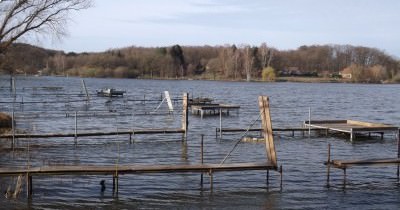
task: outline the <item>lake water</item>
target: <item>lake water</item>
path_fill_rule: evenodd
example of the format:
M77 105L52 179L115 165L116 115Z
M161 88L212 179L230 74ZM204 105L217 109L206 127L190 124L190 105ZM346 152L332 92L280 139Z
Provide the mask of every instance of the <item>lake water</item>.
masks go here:
M223 172L214 174L214 190L210 190L207 174L203 190L199 185L200 175L196 173L120 175L118 197L112 195L112 176L53 176L33 178L33 199L28 201L24 192L17 200L0 197L1 208L12 209L36 208L41 209L65 208L160 209L170 208L219 209L398 209L400 205L400 186L397 179L395 166L379 167L359 167L348 169L347 188L343 189L343 171L336 169L331 170L331 188L326 188L326 168L323 164L327 157L327 144L332 144L332 159L351 159L397 157L397 143L395 135L385 135L384 139L372 138L351 143L346 136L302 135L298 133L293 137L288 132L275 135L278 163L283 165L283 190L279 189L279 173L270 172L270 186L266 187L266 171ZM400 106L399 85L329 84L225 82L213 81L180 81L116 79L85 79L91 98L90 103L86 104L80 78L50 77L17 77L16 82L17 92L15 113L18 132L33 133L74 133L74 117L65 117L78 112L78 132L115 131L136 128L180 128L182 103L174 103L175 113L171 115L140 115L145 112L155 110L160 101L142 103L136 99L160 99L163 91L168 90L173 98L181 98L184 91L195 97L209 97L218 102L240 105L240 113L222 117L223 127L246 128L259 116L257 97L261 95L270 96L271 111L273 127L300 127L304 120L308 120L309 108L313 119L348 119L391 124L399 126L400 118L399 110ZM200 136L204 133L205 163L219 163L244 133L224 134L222 140L215 137L215 128L219 126L219 116L207 116L202 119L198 116L189 115L189 131L186 143L182 143L180 134L156 135L136 135L134 144L129 144L129 136L95 137L78 138L78 145L74 146L74 138L40 139L20 139L12 152L9 140L0 140L0 167L14 167L54 165L105 165L126 164L195 164L200 162ZM264 143L240 143L226 162L262 162L266 159ZM13 96L9 89L9 77L0 77L0 111L12 113ZM124 98L103 98L95 96L95 90L104 87L112 87L128 91ZM15 178L0 178L0 189L3 193L10 183L15 183ZM106 180L106 190L101 194L99 180ZM168 110L165 102L157 112L164 113ZM261 127L257 121L254 126Z

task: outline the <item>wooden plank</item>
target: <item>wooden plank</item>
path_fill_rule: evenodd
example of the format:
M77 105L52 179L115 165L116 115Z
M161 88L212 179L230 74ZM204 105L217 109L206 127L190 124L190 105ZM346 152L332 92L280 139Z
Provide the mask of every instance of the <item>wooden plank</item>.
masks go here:
M347 124L355 125L359 125L365 127L394 127L392 126L380 123L374 123L359 121L351 120L347 120Z
M264 129L258 128L253 128L249 129L241 128L222 128L222 132L237 132L254 131L261 131ZM276 132L294 131L307 131L310 129L306 128L272 128L273 132L278 131ZM318 131L327 130L324 128L313 128L310 130ZM217 132L218 132L221 130L218 128L216 128Z
M400 158L387 158L383 159L374 159L356 160L332 160L331 163L332 165L333 163L334 167L344 168L352 166L372 165L389 165L400 164Z
M81 133L76 133L77 137L81 137L100 136L111 136L116 135L143 134L157 134L178 133L184 133L186 132L182 129L178 128L177 129L171 128L167 128L163 129L138 129L126 131L121 131L115 132L117 131L109 132L103 132ZM42 138L71 137L75 137L75 133L63 133L53 134L49 133L51 134L15 134L15 138ZM5 135L0 135L0 138L12 138L12 134L7 134Z
M274 143L272 127L272 122L270 114L269 103L269 98L266 96L259 96L259 103L260 113L262 121L262 127L264 132L264 136L266 144L266 151L268 159L271 163L273 165L277 168L277 160Z
M26 168L22 169L8 168L0 168L0 176L6 176L23 174L28 173L31 175L74 175L78 174L89 175L98 175L115 174L116 172L119 174L127 174L150 173L166 173L189 172L209 172L211 169L213 172L226 171L260 170L277 170L276 166L272 165L269 163L235 163L233 164L204 164L182 165L119 165L116 167L115 165L103 166L84 165L74 166L51 166Z

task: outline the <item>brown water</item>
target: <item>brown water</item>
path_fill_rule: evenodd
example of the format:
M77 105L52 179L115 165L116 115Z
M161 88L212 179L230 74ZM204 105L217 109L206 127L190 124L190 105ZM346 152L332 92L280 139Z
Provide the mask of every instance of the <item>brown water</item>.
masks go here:
M214 191L210 191L206 175L204 188L200 189L198 173L157 174L147 175L120 175L118 198L112 194L112 176L64 176L34 177L33 199L28 201L24 193L17 199L10 200L0 197L1 208L23 209L28 207L40 209L67 208L105 208L122 209L145 208L250 209L398 209L400 202L400 188L396 175L396 166L370 168L360 167L349 169L346 190L342 184L342 170L332 169L331 189L326 188L326 167L322 164L326 159L328 143L332 144L332 154L335 159L393 157L397 155L395 135L387 135L383 140L372 138L352 143L342 136L329 137L313 135L309 138L297 133L295 137L284 133L275 137L279 164L283 165L284 174L283 191L279 190L279 173L271 173L270 187L266 189L265 172L255 171L219 173L214 175ZM351 119L399 125L400 98L398 92L400 85L326 84L223 82L203 81L171 81L116 79L84 79L92 97L90 103L86 104L80 78L44 77L17 77L17 101L25 104L17 103L14 109L18 132L41 133L74 133L74 112L78 111L78 132L91 131L112 131L136 128L180 128L181 102L175 103L175 115L139 115L147 111L152 111L159 105L159 101L141 103L136 99L159 99L162 92L167 89L173 98L181 98L183 91L195 96L212 97L218 102L237 104L241 106L239 115L223 116L223 127L247 128L258 116L257 96L262 95L270 96L273 127L300 127L302 122L308 119L309 106L312 111L312 119ZM182 143L180 134L135 136L135 144L129 144L129 136L97 137L79 138L75 147L73 138L41 139L31 139L19 140L14 151L9 151L10 144L8 140L0 140L1 149L0 166L26 166L29 162L32 166L55 165L103 165L126 164L194 164L200 161L200 135L205 134L205 163L219 163L232 148L243 133L223 135L223 139L215 139L215 128L219 126L219 117L205 117L201 119L190 114L187 144ZM227 162L249 162L266 160L263 143L240 143ZM3 76L0 80L0 111L12 112L12 95L8 87L10 82ZM101 98L94 95L95 90L106 86L127 90L125 98ZM0 178L0 189L3 193L9 184L16 181L9 178ZM99 182L106 179L106 190L101 194ZM164 103L158 112L166 112L168 107ZM55 89L42 87L61 87Z

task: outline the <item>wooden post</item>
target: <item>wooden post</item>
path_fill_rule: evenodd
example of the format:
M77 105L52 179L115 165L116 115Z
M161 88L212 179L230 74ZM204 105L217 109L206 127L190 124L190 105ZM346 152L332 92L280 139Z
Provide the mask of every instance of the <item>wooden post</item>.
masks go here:
M266 174L267 182L267 188L269 185L269 170L267 168L267 176Z
M331 146L332 145L328 144L328 151L327 166L327 186L329 189L330 185L330 166L331 162L330 158L331 154Z
M182 128L184 131L184 137L185 141L187 139L188 123L188 97L189 97L188 93L184 93L183 96L183 104L182 121Z
M262 121L262 126L264 134L264 138L266 143L266 152L268 160L273 166L277 167L277 160L275 148L274 143L272 127L272 122L270 114L269 103L269 98L266 96L259 96L259 103L260 113Z
M75 133L74 142L76 146L77 143L77 111L75 111Z
M201 154L201 162L202 166L204 162L203 159L203 151L204 153L203 148L203 144L204 134L202 134L201 137L201 148L200 146ZM203 173L201 173L201 181L200 183L202 189L203 186Z

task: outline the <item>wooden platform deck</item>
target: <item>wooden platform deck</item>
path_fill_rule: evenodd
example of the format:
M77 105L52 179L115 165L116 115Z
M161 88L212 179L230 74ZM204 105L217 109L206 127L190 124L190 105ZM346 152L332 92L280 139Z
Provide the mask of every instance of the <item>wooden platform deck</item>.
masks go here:
M166 173L189 172L208 172L231 171L254 170L276 170L276 167L268 163L237 163L233 164L204 164L182 165L120 165L98 166L89 165L67 166L49 166L26 168L0 168L0 176L7 176L25 174L29 173L29 175L100 175L128 174L153 173Z
M166 128L164 129L142 129L126 130L122 131L102 132L94 132L72 133L59 133L37 134L15 134L14 137L17 138L44 138L65 137L80 137L101 136L106 136L125 135L129 135L150 134L158 134L179 133L185 133L185 130L180 128ZM14 136L11 134L2 134L4 135L0 135L0 138L11 138Z
M328 148L328 155L327 162L323 163L327 166L327 187L331 186L330 185L330 169L331 167L335 168L342 169L344 174L343 184L344 188L346 184L346 179L347 173L346 175L347 168L358 166L385 166L392 165L397 166L397 180L400 181L399 176L400 178L400 140L398 135L398 144L397 146L398 150L397 154L397 158L384 158L370 159L348 160L331 160L331 146L329 143Z
M221 128L216 128L216 135L221 132L223 133L227 133L246 132L246 131L251 132L261 132L264 131L260 128L252 128L248 129L242 128L225 128L219 129ZM302 127L304 128L272 128L273 132L292 132L292 136L294 136L294 132L298 131L301 132L308 132L309 130L314 131L326 131L326 129L322 128L311 128L311 129Z
M310 122L308 121L304 121L304 127L320 128L325 129L328 131L332 131L337 132L350 134L350 140L353 141L358 134L366 134L370 135L372 133L379 133L382 139L385 132L391 132L393 133L398 132L399 128L394 126L385 124L377 123L373 123L351 120L322 120L314 121L316 120Z
M228 116L231 111L236 110L238 114L238 112L240 108L241 107L237 105L221 104L207 104L203 105L193 105L191 106L191 110L192 114L199 115L200 115L202 119L204 115L218 115L224 113Z
M213 173L217 172L232 171L267 170L267 184L268 186L269 174L269 170L274 170L280 172L280 187L282 187L282 167L278 170L276 166L270 163L235 163L233 164L204 164L182 165L118 165L100 166L88 165L66 166L49 166L25 168L0 168L0 177L9 176L18 176L22 175L26 177L26 191L28 199L32 196L33 186L33 176L54 176L61 175L59 176L72 175L113 175L113 192L118 192L118 179L119 175L128 174L164 173L181 173L185 172L190 173L201 173L201 178L200 183L203 184L203 173L208 173L210 177L210 189L213 189Z

